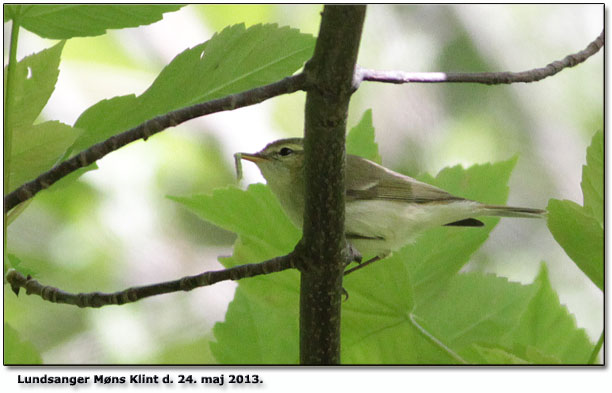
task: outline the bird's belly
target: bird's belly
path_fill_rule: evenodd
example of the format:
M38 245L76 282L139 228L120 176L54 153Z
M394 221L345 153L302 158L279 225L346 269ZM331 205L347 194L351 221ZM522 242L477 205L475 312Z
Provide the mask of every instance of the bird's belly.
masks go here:
M425 230L469 217L473 213L477 204L471 201L466 201L446 203L429 203L421 204L382 200L372 201L350 201L346 206L345 226L348 240L365 256L383 256L399 249L405 245L414 241L417 236Z

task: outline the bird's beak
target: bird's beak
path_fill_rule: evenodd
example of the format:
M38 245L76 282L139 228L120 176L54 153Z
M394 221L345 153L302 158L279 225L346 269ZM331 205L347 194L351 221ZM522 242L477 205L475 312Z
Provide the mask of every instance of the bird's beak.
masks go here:
M257 154L244 153L240 153L241 160L242 159L244 159L248 161L253 162L257 164L259 162L265 161L265 158L256 153Z

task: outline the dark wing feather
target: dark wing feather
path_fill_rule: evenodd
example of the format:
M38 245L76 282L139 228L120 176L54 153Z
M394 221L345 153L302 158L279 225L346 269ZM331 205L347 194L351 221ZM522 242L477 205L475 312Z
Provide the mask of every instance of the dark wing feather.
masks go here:
M472 218L467 218L469 219L465 219L458 221L453 222L446 224L444 225L446 226L451 226L472 227L481 227L485 225L482 221Z

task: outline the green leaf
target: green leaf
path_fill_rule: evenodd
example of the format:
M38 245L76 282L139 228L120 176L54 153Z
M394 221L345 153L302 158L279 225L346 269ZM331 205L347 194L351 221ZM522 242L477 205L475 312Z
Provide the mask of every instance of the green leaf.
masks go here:
M485 227L443 227L430 230L392 256L408 263L415 291L418 293L417 302L427 298L431 294L435 293L468 262L471 255L484 243L499 220L498 218L482 217L478 218L485 223ZM418 177L418 179L439 187L453 194L484 203L497 204L502 204L506 201L509 191L507 184L517 160L513 159L492 164L475 165L467 169L457 166L443 169L435 178L427 175Z
M583 166L583 173L581 185L584 199L584 207L567 200L562 201L554 199L550 200L548 206L548 226L551 233L567 254L590 279L596 285L603 291L604 249L604 237L603 233L604 215L603 195L604 191L603 174L603 161L604 155L603 134L600 130L593 137L591 144L587 150L587 165Z
M349 131L346 140L346 149L347 153L359 156L375 162L381 164L382 160L378 150L378 146L375 140L375 132L372 119L372 110L368 109L364 113L359 123Z
M227 364L296 364L299 360L298 350L299 334L299 273L295 270L288 270L270 275L259 276L240 281L233 300L229 305L224 322L217 323L213 330L217 342L211 342L212 353L219 362ZM295 245L289 245L284 251L274 250L269 246L250 239L239 239L236 243L233 256L222 261L224 265L229 266L265 260L289 252Z
M551 199L548 205L548 227L554 238L582 271L590 278L593 283L603 290L604 250L604 241L603 230L596 218L587 213L583 207L571 201Z
M65 41L62 41L52 47L26 57L17 63L15 71L15 84L11 86L11 96L13 101L9 107L12 112L10 116L11 123L6 126L13 128L27 126L31 125L36 119L46 104L54 90L58 78L60 58ZM7 74L5 66L5 76Z
M149 88L141 96L129 95L101 101L88 109L80 116L74 126L87 130L74 146L74 151L79 151L120 132L125 131L159 115L187 106L214 99L274 82L295 72L312 55L315 39L310 35L302 34L297 30L286 27L280 28L275 25L257 25L246 29L243 24L228 27L208 41L181 53L164 69Z
M352 322L347 323L343 321L346 315L343 310L342 349L341 359L343 364L456 364L460 362L451 355L452 351L448 351L442 347L436 345L416 328L410 320L410 314L406 314L402 317L377 314L371 315L363 313L362 318L364 329Z
M508 182L512 171L518 161L518 157L514 157L508 160L495 163L480 164L474 165L466 169L459 165L443 169L436 177L435 179L428 175L419 176L418 179L444 189L452 194L483 203L494 204L502 204L506 201L509 191Z
M21 259L15 255L10 253L9 252L6 256L8 260L8 265L19 272L25 276L30 276L34 277L36 276L36 272L32 269L28 268L28 267L23 265Z
M549 365L563 364L561 360L555 356L543 353L537 349L531 346L526 346L521 352L520 356L511 350L500 346L484 344L473 344L471 349L473 350L472 357L479 360L476 362L480 364L507 365L544 364ZM482 359L478 359L479 355Z
M36 5L8 6L10 11L10 19L17 19L21 26L34 33L44 38L55 39L65 39L75 37L95 36L105 34L108 29L117 29L150 24L162 19L164 13L179 10L184 5L131 5L105 4L89 5L67 4L58 5L38 4Z
M344 361L350 363L432 363L443 364L458 363L457 354L437 345L413 323L409 317L417 304L426 302L441 282L448 281L468 261L469 257L486 239L492 225L482 228L443 228L426 242L404 248L424 259L413 259L403 250L392 257L346 277L344 285L349 294L349 300L343 304L342 343ZM224 322L216 325L214 331L217 342L211 344L213 354L221 363L296 363L298 359L297 349L298 335L298 274L294 271L288 271L240 281ZM239 234L232 257L221 261L226 267L261 261L290 252L299 239L299 231L292 225L267 187L257 184L243 191L233 188L215 191L212 196L172 197L206 220ZM493 203L503 203L507 195L506 183L516 160L501 163L477 166L465 170L458 167L444 170L431 182L455 192ZM495 285L489 285L491 293L476 298L495 299L494 293L500 289ZM482 317L484 306L479 314L474 311L473 318ZM445 233L449 237L440 239L440 235ZM462 290L470 289L470 285L465 285Z
M216 342L211 343L211 349L216 359L222 363L248 364L261 363L297 363L298 319L298 273L294 270L240 280L234 299L230 305L224 322L216 324L214 330ZM214 191L213 196L169 197L186 206L200 217L223 228L233 231L239 235L232 258L222 258L221 263L227 267L243 264L260 262L290 252L300 238L300 232L288 219L277 200L268 188L262 184L253 184L245 191L233 187Z
M444 364L469 363L511 364L524 362L519 356L499 346L502 339L520 320L522 314L536 291L533 287L509 282L504 278L478 273L454 275L435 296L431 296L412 310L408 307L402 307L401 290L395 290L385 298L376 302L377 309L361 310L362 303L353 302L353 291L349 289L351 296L343 307L343 361L347 363ZM391 273L395 271L395 265L387 267ZM389 283L378 282L379 286L387 287ZM404 272L400 270L397 275L404 276Z
M4 19L3 17L4 22L8 22L10 20L14 17L16 11L17 5L9 5L5 4L3 5L4 13Z
M238 21L246 24L247 26L275 19L279 11L277 6L273 4L252 4L201 4L194 9L203 20L208 27L215 30L219 30ZM304 11L299 11L303 18Z
M20 338L18 333L12 326L5 322L4 325L4 365L21 365L42 364L42 359L39 353L32 343L28 341L22 341Z
M162 347L162 352L152 359L151 363L162 364L166 365L171 364L177 364L182 365L189 364L200 365L217 363L209 349L211 337L207 336L192 340L167 344Z
M544 266L534 284L526 285L510 282L504 278L478 273L468 273L456 275L436 294L417 306L413 314L425 329L447 347L469 363L515 364L523 362L545 364L566 364L587 363L592 347L583 329L576 328L575 319L560 302L548 280Z
M343 306L342 357L345 363L415 363L454 364L463 360L471 364L487 361L471 347L474 343L495 345L513 324L517 323L535 290L497 277L476 274L456 276L457 272L469 261L469 257L485 242L497 219L484 218L485 228L465 228L445 227L431 230L389 258L346 277L344 285L351 297ZM436 178L421 176L422 180L443 188L454 194L493 204L504 204L508 194L507 182L517 159L494 164L476 165L468 169L457 167L443 169Z
M558 298L542 274L534 284L526 285L510 282L505 278L473 272L453 276L439 292L418 305L413 311L401 306L402 300L397 290L387 297L382 297L376 301L377 309L361 309L360 299L354 299L353 291L349 290L351 297L343 307L343 361L349 363L422 363L452 364L460 361L472 364L519 364L526 363L557 364L586 363L592 347L583 330L576 327L574 319L559 302ZM389 283L385 282L378 285L388 287ZM422 330L416 329L416 321ZM397 266L388 266L391 271ZM400 270L397 275L406 274Z
M184 205L201 218L222 228L233 232L243 237L265 240L267 244L278 249L286 249L287 245L294 246L299 238L300 232L291 222L282 209L277 199L264 184L253 184L245 191L232 187L215 190L212 195L196 195L189 197L168 196L169 198Z
M418 305L414 313L423 321L422 325L446 345L462 355L468 362L475 362L471 355L473 344L497 345L510 328L518 323L519 319L534 293L535 289L516 283L510 282L505 278L476 273L454 275L437 293Z
M558 296L550 285L546 265L542 263L540 271L533 285L537 290L521 318L520 322L507 337L507 341L512 343L515 352L528 358L534 358L539 357L538 362L550 363L551 356L557 357L562 364L587 364L593 347L583 329L578 329L574 316L569 313L565 306L560 304Z
M13 140L11 156L10 182L7 190L11 191L26 182L32 180L40 174L51 168L63 155L66 150L77 138L80 134L80 130L71 127L62 123L55 121L49 121L34 126L15 128L13 131Z
M342 306L341 346L343 363L352 364L422 363L454 363L452 357L436 348L421 337L408 318L414 307L412 285L406 264L394 257L374 264L366 268L346 276L343 285L350 297Z
M506 349L494 346L490 346L474 344L473 343L472 348L476 353L483 358L477 363L488 364L497 364L501 365L514 364L528 364L528 361L517 356Z
M50 121L35 125L32 125L46 104L54 90L58 78L60 58L65 41L63 41L50 48L24 58L16 64L14 85L11 85L11 96L12 103L6 107L11 111L9 118L11 122L6 126L11 128L10 174L4 173L10 177L6 192L10 192L25 182L32 180L43 172L48 170L60 159L81 133L81 131L56 121Z
M603 201L604 187L604 151L603 132L599 131L593 136L591 144L587 149L587 165L583 166L581 187L584 199L584 207L599 223L603 228L604 224L604 205Z
M469 363L511 363L532 362L536 354L541 359L555 359L552 355L526 342L509 343L529 350L528 354L514 352L511 345L500 346L500 342L520 321L538 288L509 282L503 278L475 273L456 275L458 271L486 238L493 225L482 228L441 228L426 234L413 245L408 246L392 257L347 276L344 285L349 294L349 300L343 304L342 337L342 358L345 363L382 363L453 364L465 361ZM223 363L297 363L299 281L297 272L292 270L241 281L223 322L214 327L215 342L210 344L216 359ZM206 220L239 234L232 257L221 261L226 266L257 262L290 252L299 238L299 231L292 225L267 187L257 184L244 191L233 188L215 191L212 196L172 197ZM490 203L504 203L508 192L506 184L516 159L500 163L474 166L466 170L456 167L446 169L429 181L454 193Z

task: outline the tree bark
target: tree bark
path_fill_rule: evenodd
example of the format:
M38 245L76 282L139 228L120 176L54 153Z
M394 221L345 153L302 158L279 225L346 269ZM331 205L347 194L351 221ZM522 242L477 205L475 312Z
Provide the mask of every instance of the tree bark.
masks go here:
M305 210L302 241L300 246L304 261L301 271L300 306L300 363L305 364L338 364L340 360L340 324L343 270L348 256L344 232L345 203L344 197L345 133L350 98L355 89L353 81L366 6L329 5L324 7L319 35L313 57L305 67L309 86L306 99L305 120Z

